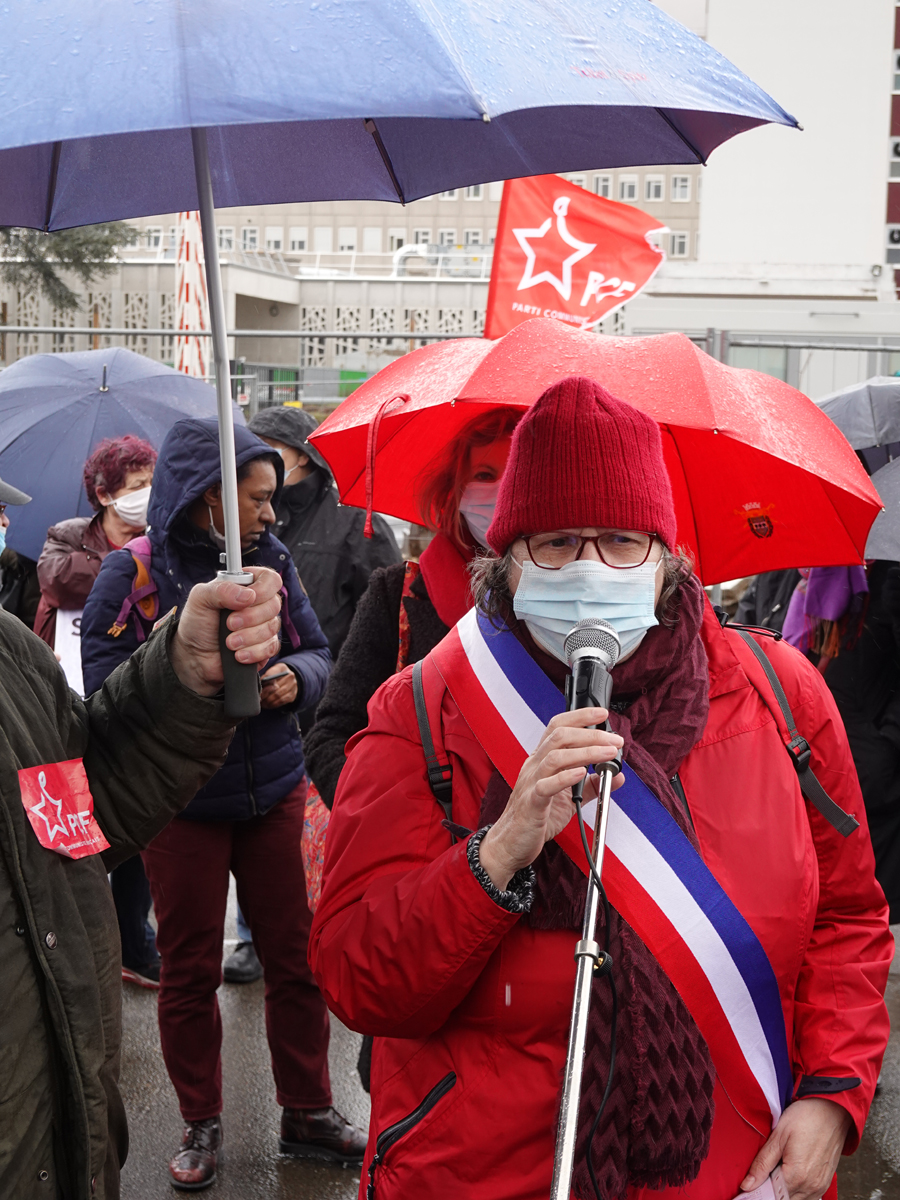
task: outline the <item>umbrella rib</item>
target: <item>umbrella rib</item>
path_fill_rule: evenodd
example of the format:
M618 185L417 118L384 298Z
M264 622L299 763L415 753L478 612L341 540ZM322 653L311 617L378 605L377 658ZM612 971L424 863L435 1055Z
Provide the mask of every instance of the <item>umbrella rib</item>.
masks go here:
M57 183L61 149L61 141L54 141L53 146L47 196L43 231L48 233L50 224Z
M655 111L671 129L681 141L692 153L697 161L703 165L707 165L707 161L706 157L702 155L695 145L688 139L684 135L662 109L656 107Z
M405 205L406 201L393 165L374 120L370 118L365 120L365 129L373 138L375 142L401 204Z

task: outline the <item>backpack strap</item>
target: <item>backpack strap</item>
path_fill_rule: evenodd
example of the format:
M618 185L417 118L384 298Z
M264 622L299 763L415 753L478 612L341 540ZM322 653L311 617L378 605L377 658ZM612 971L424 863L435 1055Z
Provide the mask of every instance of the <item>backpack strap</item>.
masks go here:
M424 752L429 785L438 803L444 811L446 822L452 823L452 779L453 769L444 749L441 732L440 708L444 687L435 687L436 668L430 656L415 663L412 674L413 693L420 736ZM427 683L424 670L426 663L428 668ZM458 840L451 830L454 843Z
M146 639L145 631L136 609L150 622L155 621L159 614L159 599L157 586L151 575L150 568L152 550L149 539L144 535L131 540L125 548L131 553L136 568L133 589L125 599L114 623L108 631L108 636L119 637L126 627L129 615L133 615L136 635L139 645Z
M858 828L859 822L833 801L822 786L810 767L811 751L809 744L797 729L786 694L770 659L758 642L744 629L734 626L725 626L737 634L750 649L760 664L771 686L785 722L788 736L785 744L798 775L801 791L820 813L844 838Z

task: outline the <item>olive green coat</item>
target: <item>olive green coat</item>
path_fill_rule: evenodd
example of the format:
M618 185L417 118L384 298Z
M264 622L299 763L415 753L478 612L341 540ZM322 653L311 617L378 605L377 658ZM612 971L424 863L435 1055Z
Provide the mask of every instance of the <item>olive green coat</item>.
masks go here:
M70 691L50 649L14 618L0 611L0 1197L117 1200L119 1171L127 1150L127 1128L117 1084L121 1033L121 973L119 935L106 872L147 844L176 815L222 763L232 731L219 700L201 698L179 683L167 654L175 627L172 622L111 675L101 690L83 703ZM103 854L73 860L40 846L23 809L17 772L22 768L82 758L93 796L95 816L111 848Z

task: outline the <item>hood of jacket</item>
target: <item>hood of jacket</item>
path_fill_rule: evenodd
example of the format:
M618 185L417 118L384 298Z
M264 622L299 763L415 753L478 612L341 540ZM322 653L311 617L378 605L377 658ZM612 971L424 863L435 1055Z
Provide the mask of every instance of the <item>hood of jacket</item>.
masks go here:
M170 532L174 521L211 486L221 481L217 417L181 419L171 428L162 444L154 473L148 516L153 540L164 540ZM271 456L276 471L277 486L272 505L277 504L281 493L284 471L280 456L245 426L236 425L234 430L237 468L262 455Z

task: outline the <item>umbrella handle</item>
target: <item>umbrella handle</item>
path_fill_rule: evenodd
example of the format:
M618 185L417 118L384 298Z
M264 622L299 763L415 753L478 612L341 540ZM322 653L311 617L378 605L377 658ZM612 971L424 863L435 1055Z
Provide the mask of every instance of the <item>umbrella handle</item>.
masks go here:
M255 664L238 662L234 651L227 647L225 640L229 632L227 625L228 610L220 610L219 641L224 681L224 702L226 716L235 719L241 719L258 715L260 711L260 688L258 671Z

